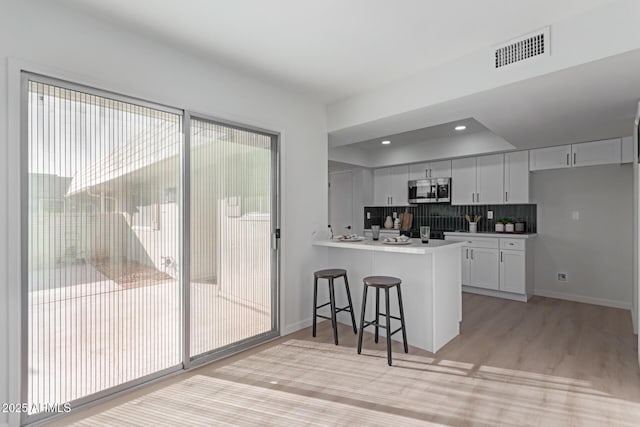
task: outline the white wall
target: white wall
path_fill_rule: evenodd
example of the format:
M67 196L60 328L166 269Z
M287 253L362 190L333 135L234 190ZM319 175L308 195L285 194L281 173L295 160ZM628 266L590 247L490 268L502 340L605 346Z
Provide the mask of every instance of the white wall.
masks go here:
M16 127L19 113L16 102L19 91L16 66L23 65L34 71L173 106L282 132L282 290L281 329L285 334L310 323L311 271L326 264L326 252L311 247L311 232L316 229L325 230L327 222L327 133L324 107L288 91L263 83L101 22L47 1L18 1L0 0L0 100L0 175L0 330L0 402L17 401L19 341L19 246L19 131ZM6 414L0 414L0 424L7 421Z
M633 263L632 256L632 245L633 209L632 202L633 172L631 164L601 166L542 171L531 173L533 201L538 204L538 235L534 242L535 250L535 290L536 294L620 307L631 308ZM569 283L562 284L557 281L557 272L568 272ZM579 211L579 220L572 219L572 211Z

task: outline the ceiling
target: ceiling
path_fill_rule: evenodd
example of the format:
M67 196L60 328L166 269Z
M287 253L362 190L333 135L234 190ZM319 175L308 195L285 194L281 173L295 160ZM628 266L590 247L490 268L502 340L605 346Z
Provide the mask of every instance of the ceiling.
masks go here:
M424 135L441 128L441 123L451 123L472 117L495 134L503 138L517 148L524 149L588 141L630 135L640 95L640 49L629 52L475 94L330 133L329 138L330 146L335 147L346 145L362 148L376 140L373 135L387 136L401 133L404 143L411 139L416 143L424 141Z
M108 0L56 0L61 3L91 14L98 18L258 78L289 87L326 104L403 78L577 14L613 0L538 0L534 1L492 0L475 1L471 0L321 0L311 1L289 0Z

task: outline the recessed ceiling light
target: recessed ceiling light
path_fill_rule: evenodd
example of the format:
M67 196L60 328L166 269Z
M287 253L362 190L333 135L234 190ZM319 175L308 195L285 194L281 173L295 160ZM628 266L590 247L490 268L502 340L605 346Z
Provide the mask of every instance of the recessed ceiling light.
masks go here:
M466 126L464 125L459 125L455 127L455 130L458 131L462 131L466 129Z
M385 140L381 142L383 145L387 145L391 144L391 141L389 140Z

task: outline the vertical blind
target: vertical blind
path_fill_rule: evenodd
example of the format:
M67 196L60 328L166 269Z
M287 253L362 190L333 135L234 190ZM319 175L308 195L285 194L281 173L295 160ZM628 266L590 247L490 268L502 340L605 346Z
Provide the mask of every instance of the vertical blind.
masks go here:
M181 295L178 266L180 246L180 181L179 156L182 138L182 115L39 82L31 80L28 84L27 209L26 215L28 231L27 304L27 395L30 408L73 401L181 364Z
M274 330L275 254L270 245L275 216L274 169L274 136L202 119L190 119L188 136L183 135L183 115L175 112L35 77L27 85L27 125L25 203L27 263L24 279L26 321L23 332L26 342L25 390L32 417L48 405L86 402L139 381L181 368L186 350L190 358L215 356L215 352ZM182 171L184 139L189 139L190 170ZM188 228L182 230L183 199L189 206ZM181 251L190 262L186 276L180 267ZM180 193L185 182L190 193ZM190 294L186 312L183 298Z
M191 211L190 355L198 356L272 330L272 254L270 240L273 228L272 213L273 194L272 189L272 137L244 129L240 129L204 120L194 119L190 122L191 136L191 171L190 175Z

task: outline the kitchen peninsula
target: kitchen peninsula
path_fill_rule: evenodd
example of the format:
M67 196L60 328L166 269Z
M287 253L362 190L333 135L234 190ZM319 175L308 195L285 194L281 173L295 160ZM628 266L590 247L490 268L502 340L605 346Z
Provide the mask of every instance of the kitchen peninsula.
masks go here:
M333 268L343 268L347 270L357 319L361 309L363 288L362 279L367 276L376 275L394 276L402 279L402 291L408 339L410 345L435 353L459 333L459 323L462 319L461 269L461 249L463 242L432 240L427 244L423 244L419 239L413 239L409 245L388 245L380 241L343 242L338 240L315 241L313 245L327 247L329 266ZM373 318L375 311L375 292L370 292L368 296L367 309L367 319ZM398 315L397 298L392 294L391 301L391 315ZM346 297L339 291L336 296L338 306L347 305ZM345 323L350 323L346 317L341 320ZM382 328L381 335L386 332Z

